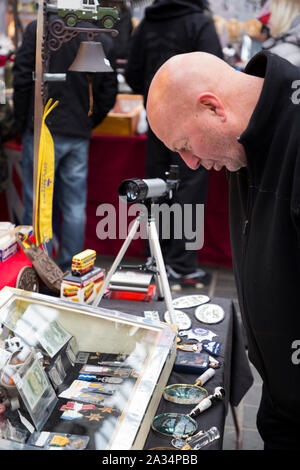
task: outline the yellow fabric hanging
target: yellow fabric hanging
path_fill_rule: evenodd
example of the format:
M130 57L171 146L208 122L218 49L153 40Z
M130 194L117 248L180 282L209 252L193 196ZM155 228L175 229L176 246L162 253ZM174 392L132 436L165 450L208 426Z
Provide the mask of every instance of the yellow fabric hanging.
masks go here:
M52 99L51 97L48 101L44 109L42 120L39 148L37 176L36 199L35 230L36 246L49 241L52 237L52 213L55 163L54 146L53 140L50 132L45 122L46 118L53 109L59 104L57 100L51 107Z

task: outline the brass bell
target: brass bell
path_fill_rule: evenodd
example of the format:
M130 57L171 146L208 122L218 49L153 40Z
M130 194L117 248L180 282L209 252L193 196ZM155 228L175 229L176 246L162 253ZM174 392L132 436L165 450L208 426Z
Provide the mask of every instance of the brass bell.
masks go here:
M103 48L102 44L99 42L88 41L84 42L81 42L79 49L75 58L68 70L75 72L86 72L87 74L89 90L89 108L88 115L91 116L93 112L93 102L92 79L92 74L100 72L113 72L113 70L108 59L106 57Z
M80 43L80 46L76 56L73 62L69 68L69 71L94 73L101 72L113 72L113 70L108 59L106 57L103 48L102 44L100 42L86 41Z

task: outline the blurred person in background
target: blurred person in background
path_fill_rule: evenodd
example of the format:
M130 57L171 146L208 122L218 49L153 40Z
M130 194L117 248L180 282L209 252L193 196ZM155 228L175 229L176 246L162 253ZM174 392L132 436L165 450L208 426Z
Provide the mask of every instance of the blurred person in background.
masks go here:
M144 17L136 29L132 37L131 46L125 73L126 81L133 91L144 96L144 102L146 108L148 89L154 75L161 65L171 57L178 54L196 51L202 51L223 57L220 43L211 14L208 8L208 2L200 0L156 0L152 5L145 9ZM170 151L155 135L149 127L147 139L145 178L160 178L165 179L165 174L169 169L171 164L179 166L179 174L180 184L170 204L178 203L183 208L184 203L192 205L193 211L193 219L195 219L196 204L205 204L208 181L208 171L202 167L195 172L185 165L178 153ZM197 250L186 250L186 240L184 236L180 239L176 239L171 233L170 239L161 239L161 247L170 283L172 290L180 290L182 286L202 287L210 282L210 275L198 266Z
M124 67L127 61L129 52L131 35L133 31L133 24L131 11L129 7L122 3L123 4L118 5L120 19L113 28L118 30L118 36L114 37L113 44L114 56L111 60L111 64L114 69L120 68Z
M263 50L267 50L284 58L296 66L300 66L300 0L272 0L270 6L270 12L271 14L269 23L270 33L271 37L263 43Z
M89 116L89 97L87 77L85 73L73 72L68 71L76 56L81 42L86 40L86 35L81 33L70 41L63 44L60 49L50 54L49 63L49 73L66 73L66 82L48 82L48 97L60 102L55 109L47 118L46 123L53 137L55 153L55 180L58 197L58 203L62 218L60 229L60 248L57 263L63 271L69 271L73 256L83 250L86 218L87 175L88 167L88 154L89 144L92 128L101 122L114 105L118 89L116 72L93 73L93 113ZM22 224L32 226L33 194L34 109L34 82L31 75L35 69L36 41L36 33L37 21L32 21L27 27L24 34L22 43L16 54L13 70L13 83L14 93L13 97L14 115L17 130L22 136L22 152L23 194L24 210ZM113 41L108 35L103 34L95 38L102 43L105 54L110 59ZM90 23L81 22L81 26L91 27ZM51 247L51 241L48 246L49 252Z

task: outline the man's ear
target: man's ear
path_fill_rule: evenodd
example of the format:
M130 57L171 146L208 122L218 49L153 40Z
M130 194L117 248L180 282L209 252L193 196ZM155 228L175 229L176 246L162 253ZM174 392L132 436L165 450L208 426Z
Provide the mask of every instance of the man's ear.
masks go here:
M217 117L221 118L222 122L225 122L227 119L225 109L222 102L217 96L212 93L208 92L204 92L200 94L199 93L197 100L197 110L205 111L206 110L211 111L209 112Z

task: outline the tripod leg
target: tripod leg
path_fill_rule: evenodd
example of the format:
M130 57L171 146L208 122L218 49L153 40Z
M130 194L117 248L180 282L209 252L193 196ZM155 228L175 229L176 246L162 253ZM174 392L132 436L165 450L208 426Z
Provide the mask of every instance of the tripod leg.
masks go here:
M154 219L150 219L148 227L149 242L151 250L154 255L158 269L162 290L165 300L167 308L169 312L170 318L171 323L176 325L176 321L174 308L172 302L172 298L168 280L163 258L159 242L158 236Z
M159 275L157 271L154 275L155 280L158 290L158 300L162 300L164 299L163 288L162 290L161 280ZM147 234L149 243L149 247L151 256L151 259L155 259L155 256L153 252L153 248L152 243L150 243L151 236L150 229L150 225L148 221L147 228Z
M107 275L104 280L100 290L98 294L93 302L92 306L98 306L109 283L113 275L121 261L129 245L133 239L136 233L140 223L140 215L135 220L128 235L121 248Z

